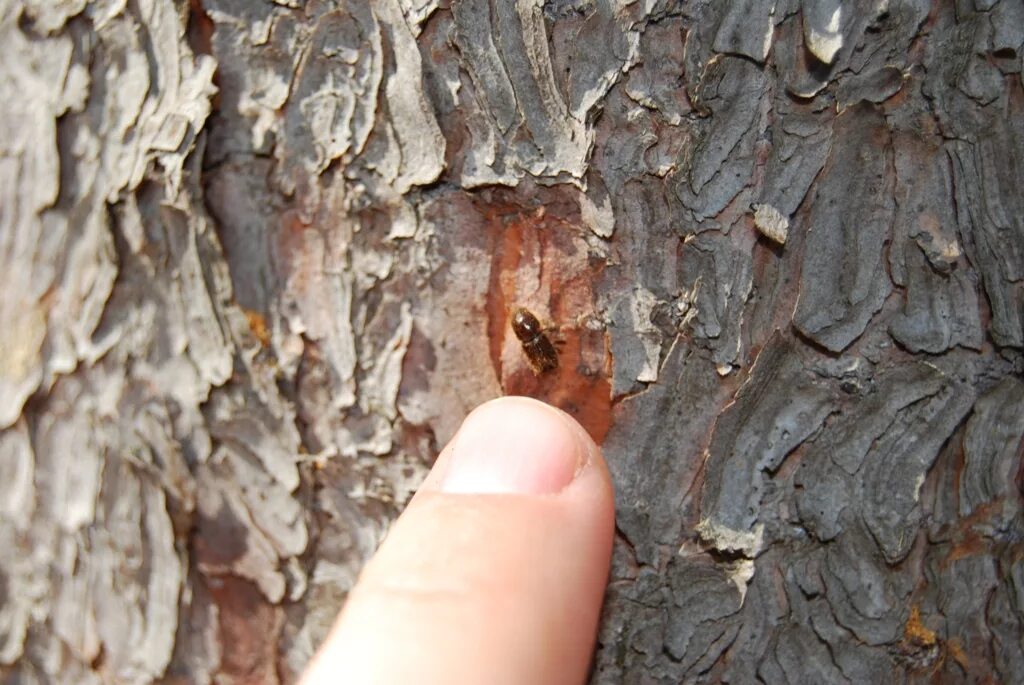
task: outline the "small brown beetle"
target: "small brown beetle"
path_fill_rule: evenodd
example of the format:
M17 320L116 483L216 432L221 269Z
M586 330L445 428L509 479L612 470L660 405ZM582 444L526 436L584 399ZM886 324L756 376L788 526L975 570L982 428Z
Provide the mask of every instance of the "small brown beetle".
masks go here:
M511 318L511 327L516 336L520 341L531 366L536 374L540 374L558 367L558 358L556 349L545 333L538 320L532 313L524 308L516 308Z

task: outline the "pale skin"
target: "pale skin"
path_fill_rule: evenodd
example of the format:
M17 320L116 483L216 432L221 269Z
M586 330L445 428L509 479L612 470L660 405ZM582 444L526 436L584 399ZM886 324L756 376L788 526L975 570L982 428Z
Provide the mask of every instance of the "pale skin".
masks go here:
M614 503L611 483L602 454L580 425L565 413L532 399L510 397L488 402L471 413L450 443L443 449L428 477L364 570L332 630L302 678L301 685L404 683L460 685L528 683L532 685L583 683L587 677L608 574L614 526Z

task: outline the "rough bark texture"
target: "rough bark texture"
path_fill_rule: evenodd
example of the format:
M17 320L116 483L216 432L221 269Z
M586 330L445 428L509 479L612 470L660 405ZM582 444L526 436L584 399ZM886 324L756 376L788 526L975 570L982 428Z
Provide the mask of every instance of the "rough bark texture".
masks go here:
M293 681L329 625L361 567L469 407L502 393L531 393L571 410L604 445L617 487L619 535L593 676L594 683L727 682L733 683L1024 682L1024 559L1021 482L1024 348L1024 3L1020 0L451 0L0 0L0 519L0 677L8 682L272 683ZM559 371L535 378L506 322L520 304L563 330Z

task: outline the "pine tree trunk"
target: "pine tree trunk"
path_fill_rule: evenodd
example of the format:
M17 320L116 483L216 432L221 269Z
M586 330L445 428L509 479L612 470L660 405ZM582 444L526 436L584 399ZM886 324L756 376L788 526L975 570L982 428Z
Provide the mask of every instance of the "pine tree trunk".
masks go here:
M500 394L532 394L571 411L604 446L617 488L617 545L592 680L596 683L725 683L1024 682L1024 528L1022 486L1024 299L1024 2L1020 0L348 0L0 0L0 285L0 680L22 683L293 683L332 621L360 569L470 407ZM563 338L558 371L534 376L507 324L515 306L526 306Z

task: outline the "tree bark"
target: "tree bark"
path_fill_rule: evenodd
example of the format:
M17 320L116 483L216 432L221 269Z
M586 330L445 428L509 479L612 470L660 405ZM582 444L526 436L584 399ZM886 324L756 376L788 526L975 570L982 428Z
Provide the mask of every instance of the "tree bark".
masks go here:
M6 682L293 683L328 628L359 571L469 408L500 394L532 394L572 412L603 445L617 488L617 539L593 683L1024 682L1024 529L1022 487L1024 300L1024 3L1019 0L692 0L127 0L0 0L1 126L0 193L0 676ZM558 370L535 376L507 322L515 307L526 306L563 338Z

